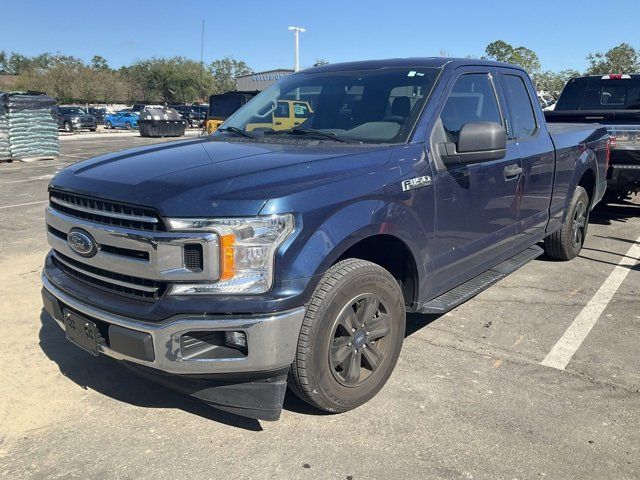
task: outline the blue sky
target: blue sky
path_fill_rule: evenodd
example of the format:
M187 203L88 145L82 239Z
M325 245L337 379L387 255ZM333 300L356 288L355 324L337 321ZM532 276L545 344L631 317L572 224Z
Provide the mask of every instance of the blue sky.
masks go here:
M200 60L201 20L205 20L205 61L230 56L245 61L256 71L293 66L293 34L286 29L290 25L304 26L308 31L301 34L301 66L311 66L318 57L332 62L404 56L437 56L444 50L450 56L481 55L489 42L500 38L516 46L527 46L538 53L544 69L559 70L570 68L581 70L587 66L585 58L589 52L606 50L624 41L640 49L640 0L536 0L493 0L489 1L467 0L424 1L414 0L359 1L351 0L282 1L278 0L175 1L157 0L140 2L52 1L4 1L1 5L0 50L15 51L28 55L57 51L89 60L95 54L103 55L113 68L153 56L183 56Z

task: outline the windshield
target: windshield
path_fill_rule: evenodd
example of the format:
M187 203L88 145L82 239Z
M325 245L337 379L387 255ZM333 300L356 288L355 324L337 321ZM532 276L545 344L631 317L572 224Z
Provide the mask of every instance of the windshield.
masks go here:
M383 68L374 70L344 71L294 74L286 77L257 96L239 110L224 123L224 127L230 127L250 132L256 137L299 132L303 130L330 135L346 140L367 143L397 143L405 141L411 132L440 70L433 68ZM216 135L225 135L224 130Z
M84 110L78 107L61 107L60 109L63 114L71 114L82 115L86 114Z
M617 78L586 77L576 78L569 81L565 87L556 105L555 111L572 110L640 110L640 76L631 75L624 78L620 76L612 76Z
M216 118L228 118L240 108L242 104L242 97L236 95L232 96L228 96L214 97L211 102L209 116Z

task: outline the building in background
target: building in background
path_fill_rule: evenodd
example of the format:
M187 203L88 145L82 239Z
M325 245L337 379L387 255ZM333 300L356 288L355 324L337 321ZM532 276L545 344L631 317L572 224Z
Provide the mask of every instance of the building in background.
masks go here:
M276 69L262 72L258 72L246 75L238 76L236 82L236 91L262 91L280 79L294 72L294 70L288 69Z

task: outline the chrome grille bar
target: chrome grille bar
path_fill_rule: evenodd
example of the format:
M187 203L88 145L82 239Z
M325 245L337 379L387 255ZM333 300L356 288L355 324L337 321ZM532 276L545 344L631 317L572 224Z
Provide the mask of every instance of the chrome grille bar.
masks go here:
M158 287L152 287L143 285L136 283L132 283L119 280L100 275L80 267L76 264L72 264L63 259L61 255L60 255L54 250L55 259L70 269L77 271L84 275L94 278L103 282L121 286L135 290L139 290L151 293L155 293L159 290Z
M150 223L158 223L158 218L139 215L131 215L113 212L106 210L97 209L86 207L73 203L62 200L53 196L50 197L50 202L75 210L96 215L124 220L135 221Z

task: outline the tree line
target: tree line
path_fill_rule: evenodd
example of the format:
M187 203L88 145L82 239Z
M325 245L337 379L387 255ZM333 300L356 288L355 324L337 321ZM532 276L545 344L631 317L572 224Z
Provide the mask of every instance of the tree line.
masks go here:
M226 57L206 64L182 57L145 59L117 69L111 68L104 57L95 55L89 63L68 55L46 53L32 57L0 51L0 74L18 75L15 85L15 89L45 92L57 98L60 103L133 103L137 102L154 103L189 103L208 100L209 95L235 89L236 77L254 72L245 62Z
M584 75L604 75L614 73L640 73L640 52L627 43L623 43L605 52L590 53L586 58L589 64L585 72L569 69L558 72L546 71L541 70L541 63L537 54L532 50L522 46L515 47L501 40L490 43L486 48L484 58L520 65L529 73L536 86L537 90L546 92L557 98L568 80L573 77Z
M111 68L104 57L96 55L87 63L78 58L61 54L44 53L40 55L29 57L13 52L0 51L0 73L18 75L16 88L23 90L43 91L55 97L62 103L132 103L136 102L159 103L191 103L197 101L206 101L209 95L234 90L237 76L253 73L252 69L244 62L227 57L205 64L183 57L161 58L156 57L139 61L117 69ZM558 72L543 71L539 57L533 50L523 46L513 46L502 40L497 40L486 46L484 58L521 65L530 74L538 90L546 92L557 98L569 78L583 74L603 75L610 73L631 73L640 72L640 52L629 44L623 43L605 52L594 52L586 57L590 67L584 72L569 69ZM325 64L327 60L317 60L315 64Z

